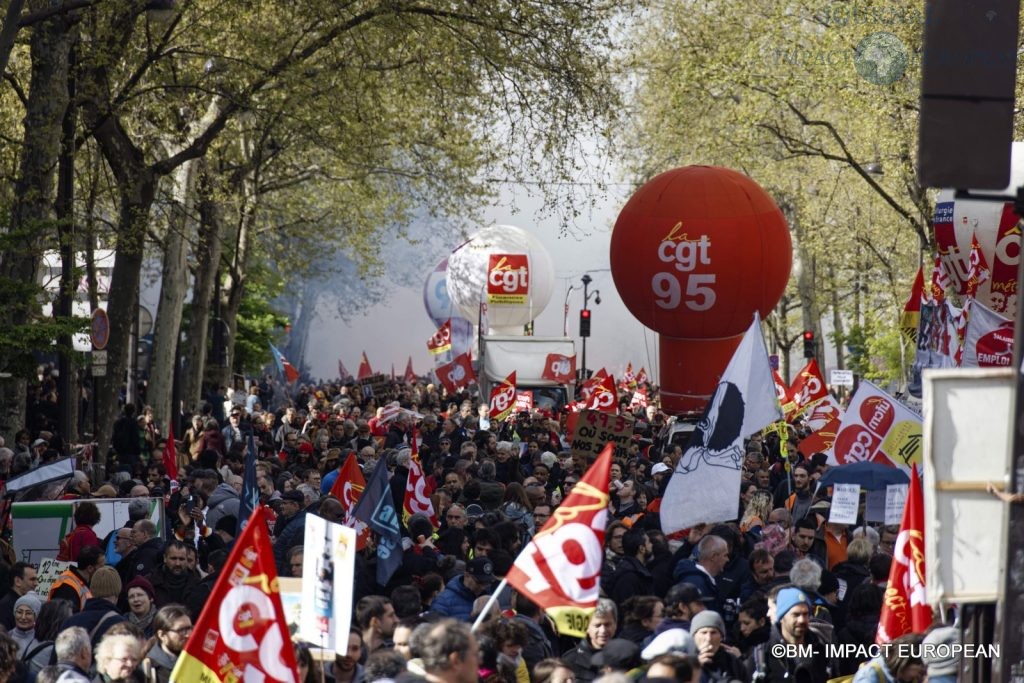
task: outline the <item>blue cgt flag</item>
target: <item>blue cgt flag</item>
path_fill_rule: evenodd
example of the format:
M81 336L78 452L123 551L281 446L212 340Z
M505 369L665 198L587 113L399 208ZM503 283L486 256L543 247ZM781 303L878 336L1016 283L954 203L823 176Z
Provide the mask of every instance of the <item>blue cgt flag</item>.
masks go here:
M403 551L399 524L400 520L391 495L386 459L382 458L378 462L353 512L355 518L367 524L371 530L378 534L376 579L378 584L384 587L401 564Z

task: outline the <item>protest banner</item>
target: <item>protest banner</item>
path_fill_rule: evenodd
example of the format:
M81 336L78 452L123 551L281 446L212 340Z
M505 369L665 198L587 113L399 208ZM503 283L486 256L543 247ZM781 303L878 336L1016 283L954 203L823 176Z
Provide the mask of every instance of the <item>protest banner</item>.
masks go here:
M600 453L608 441L615 443L614 458L628 458L628 449L632 439L634 419L630 416L614 415L606 412L584 409L578 415L571 444L572 455L593 456Z
M869 381L863 381L852 398L834 442L830 464L839 465L869 460L898 467L909 473L914 464L920 464L922 453L922 418Z

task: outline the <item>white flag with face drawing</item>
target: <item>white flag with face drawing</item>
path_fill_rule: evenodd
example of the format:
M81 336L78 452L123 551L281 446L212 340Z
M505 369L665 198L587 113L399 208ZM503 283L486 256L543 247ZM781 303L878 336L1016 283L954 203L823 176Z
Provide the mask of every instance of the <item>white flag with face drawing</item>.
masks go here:
M712 523L736 519L744 451L744 438L783 418L761 329L759 316L755 313L754 320L726 368L669 482L660 510L662 530L667 534L701 523Z

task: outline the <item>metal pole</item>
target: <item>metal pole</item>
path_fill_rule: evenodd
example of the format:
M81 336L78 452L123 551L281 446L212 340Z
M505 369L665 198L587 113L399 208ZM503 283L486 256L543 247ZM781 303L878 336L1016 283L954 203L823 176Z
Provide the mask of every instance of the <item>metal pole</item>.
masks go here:
M587 337L581 335L582 347L581 370L581 381L585 381L587 378L586 365L586 347ZM584 298L583 310L587 310L587 307L589 298L588 289L591 278L585 274L582 278Z

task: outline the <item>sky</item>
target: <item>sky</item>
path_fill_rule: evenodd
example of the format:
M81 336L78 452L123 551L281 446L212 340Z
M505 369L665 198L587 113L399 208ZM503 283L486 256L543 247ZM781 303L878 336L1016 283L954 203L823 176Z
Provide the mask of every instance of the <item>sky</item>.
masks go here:
M554 266L554 286L551 301L535 321L535 335L540 336L562 336L567 291L569 308L568 335L576 339L577 363L578 368L582 349L578 333L578 320L583 301L581 278L587 272L592 279L589 292L600 291L601 304L596 306L591 295L592 335L587 341L587 367L594 370L603 366L616 375L631 361L635 370L642 366L654 374L657 361L657 336L638 322L626 309L615 288L609 267L609 248L611 231L619 211L628 198L629 187L622 183L610 185L605 191L589 185L594 208L578 217L574 226L577 235L559 236L559 218L544 211L540 200L520 185L505 184L497 202L486 210L481 228L496 224L517 226L535 235L549 252ZM393 287L386 303L375 307L364 316L345 322L340 320L316 321L306 353L313 375L328 378L336 377L340 338L341 359L349 371L355 373L364 349L374 370L389 373L393 362L397 374L403 373L410 354L417 374L424 374L434 365L425 343L436 329L425 312L421 284L413 288ZM571 284L577 288L568 293Z

